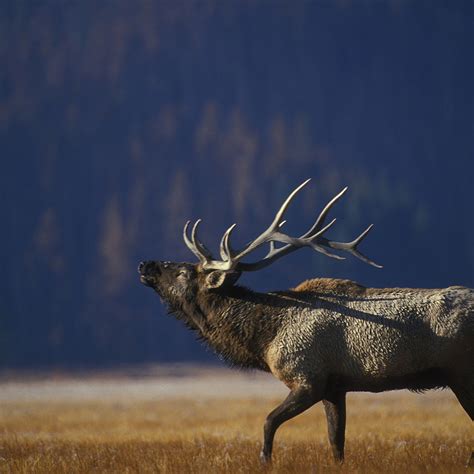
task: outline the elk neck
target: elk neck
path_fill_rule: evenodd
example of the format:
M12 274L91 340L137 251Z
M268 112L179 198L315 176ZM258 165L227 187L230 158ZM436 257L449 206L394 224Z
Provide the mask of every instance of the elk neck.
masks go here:
M229 364L243 368L253 368L268 371L269 369L265 361L265 354L268 347L280 328L285 311L278 311L269 299L273 298L270 294L258 293L239 286L234 286L224 291L201 292L196 299L196 306L194 310L204 317L205 321L200 331L200 335L207 343L213 349Z

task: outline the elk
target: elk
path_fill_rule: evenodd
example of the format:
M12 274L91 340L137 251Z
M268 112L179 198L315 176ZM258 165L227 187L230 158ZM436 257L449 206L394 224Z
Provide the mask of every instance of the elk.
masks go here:
M459 285L443 289L369 288L348 280L321 278L305 281L292 290L259 293L235 284L242 273L261 270L301 247L308 247L333 259L343 259L336 251L343 251L377 268L382 268L360 252L357 248L371 229L372 224L352 242L335 242L323 236L335 224L335 219L325 224L328 212L345 192L346 187L326 205L311 228L298 238L282 233L285 212L295 196L310 180L306 180L291 193L277 212L269 227L239 251L231 247L230 238L236 224L229 227L223 235L220 244L220 259L216 259L198 237L198 219L189 231L190 221L185 224L183 234L184 242L199 260L197 264L156 261L141 262L138 269L142 283L154 289L177 319L181 320L212 348L233 366L269 371L290 389L288 397L267 416L264 426L263 446L260 455L263 462L270 462L275 431L282 424L322 400L327 419L329 441L335 460L342 462L344 457L346 410L346 393L352 391L379 392L400 389L423 391L428 389L450 387L469 416L474 420L474 290ZM243 262L244 258L262 246L268 246L267 255L254 262Z

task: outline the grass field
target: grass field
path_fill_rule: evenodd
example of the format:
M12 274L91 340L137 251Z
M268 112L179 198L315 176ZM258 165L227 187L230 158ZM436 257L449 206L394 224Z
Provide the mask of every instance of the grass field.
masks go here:
M345 462L341 467L333 462L327 440L325 419L321 404L283 425L277 433L272 467L262 467L259 462L262 427L266 414L285 397L286 389L265 375L193 368L153 371L142 374L99 374L88 376L17 379L10 376L0 379L0 472L79 473L128 472L217 473L291 472L392 473L465 473L470 471L464 467L473 447L472 424L450 391L431 392L421 396L401 391L384 394L349 394Z

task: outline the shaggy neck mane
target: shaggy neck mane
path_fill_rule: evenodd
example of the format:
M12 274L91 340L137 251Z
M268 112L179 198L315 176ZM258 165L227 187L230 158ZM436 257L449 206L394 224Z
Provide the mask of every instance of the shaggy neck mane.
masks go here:
M243 368L256 368L264 370L268 370L264 357L268 345L274 337L278 328L277 315L274 308L270 308L265 302L267 295L260 293L256 293L246 288L238 286L234 286L225 290L199 293L193 306L194 316L205 318L199 336L227 362L231 365Z

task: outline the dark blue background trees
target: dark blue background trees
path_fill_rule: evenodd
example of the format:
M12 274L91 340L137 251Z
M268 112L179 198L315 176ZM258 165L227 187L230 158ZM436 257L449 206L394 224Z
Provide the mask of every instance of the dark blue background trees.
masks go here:
M284 196L307 176L315 179L290 209L288 231L298 232L311 223L319 207L346 184L351 190L333 212L339 219L333 237L349 239L372 221L377 225L363 249L386 267L380 272L355 261L336 262L304 250L256 275L244 276L243 283L262 290L293 286L306 277L323 276L347 277L372 286L442 286L474 283L473 216L474 121L473 2L347 1L216 1L157 2L120 0L115 2L4 2L0 8L0 96L1 190L0 359L3 366L76 365L174 360L203 360L211 357L186 330L165 315L157 297L137 283L136 266L140 259L193 260L181 240L182 225L189 218L203 217L202 238L215 245L228 224L239 222L234 237L244 243L264 227Z

